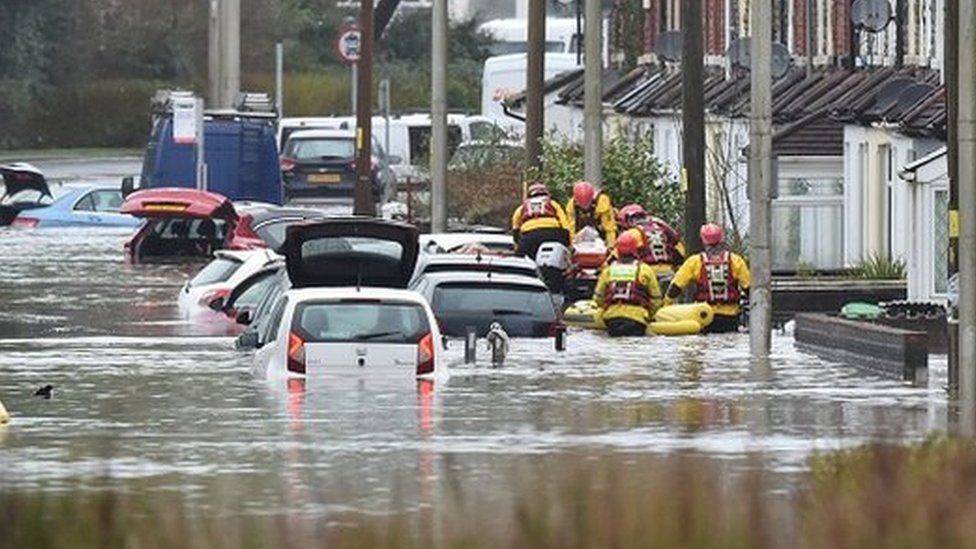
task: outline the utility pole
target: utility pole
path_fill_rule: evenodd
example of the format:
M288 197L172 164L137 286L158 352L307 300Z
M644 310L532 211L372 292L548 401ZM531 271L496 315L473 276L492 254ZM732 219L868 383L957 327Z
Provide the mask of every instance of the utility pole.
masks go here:
M210 87L210 101L217 108L232 108L240 89L240 0L210 0L209 49L208 54Z
M943 57L947 110L947 161L949 184L949 229L948 272L950 276L958 272L959 244L958 224L952 221L958 221L959 188L957 127L958 115L958 69L959 57L957 48L959 41L959 7L957 2L950 1L945 4ZM948 356L948 386L950 398L955 399L959 397L958 311L950 311L948 327L950 345Z
M957 138L959 158L970 159L958 164L958 201L963 207L959 208L959 327L958 354L960 406L960 434L967 436L976 435L976 213L972 206L976 201L976 165L971 160L976 157L976 58L971 53L976 50L976 1L964 0L959 3L959 33L958 52L969 52L958 59L958 113Z
M432 126L430 162L431 182L431 232L443 232L447 230L446 185L448 156L447 129L447 101L448 11L447 0L435 0L432 11L432 74L431 119Z
M706 213L705 146L703 19L702 6L703 0L688 0L681 3L682 51L682 106L683 128L683 161L682 176L686 191L684 239L692 251L701 249L699 229L705 222Z
M541 167L541 145L544 129L544 96L543 98L546 13L546 0L528 0L528 17L526 93L526 146L527 158L529 167Z
M603 144L602 123L602 10L601 0L586 0L585 9L585 24L584 39L585 43L584 92L584 178L599 189L602 182L602 148Z
M357 125L356 134L357 158L356 168L357 174L357 183L354 196L354 215L375 215L372 184L372 112L373 108L372 93L373 47L374 42L373 25L373 15L374 9L373 0L365 0L360 3L360 56L358 64L357 95L356 107Z
M276 85L275 102L279 119L284 117L284 48L282 42L276 43L275 52L276 65L275 70L275 79Z
M771 207L772 165L771 98L772 76L771 72L772 36L770 5L769 0L750 0L750 39L751 61L750 135L748 173L750 212L749 255L752 278L750 297L752 307L750 314L750 349L753 357L768 356L771 344L771 314L772 310L771 277Z

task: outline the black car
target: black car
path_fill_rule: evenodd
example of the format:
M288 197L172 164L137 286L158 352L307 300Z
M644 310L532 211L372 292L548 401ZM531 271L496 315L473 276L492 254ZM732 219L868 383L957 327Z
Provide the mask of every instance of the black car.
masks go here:
M355 130L343 129L297 130L291 134L283 147L281 165L285 201L301 199L353 200L357 179ZM393 177L383 152L375 142L372 166L372 188L374 201L384 201L393 190Z

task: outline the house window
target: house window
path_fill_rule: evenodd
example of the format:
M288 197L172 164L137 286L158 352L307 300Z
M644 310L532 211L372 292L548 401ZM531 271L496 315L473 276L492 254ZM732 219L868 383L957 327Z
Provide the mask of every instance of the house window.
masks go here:
M772 205L773 269L780 270L837 269L843 267L843 177L808 178L804 177L781 177L778 182L779 196Z
M934 243L933 263L934 283L933 288L936 295L944 295L947 291L948 269L948 252L949 242L948 209L949 196L947 190L936 190L934 194L933 209Z

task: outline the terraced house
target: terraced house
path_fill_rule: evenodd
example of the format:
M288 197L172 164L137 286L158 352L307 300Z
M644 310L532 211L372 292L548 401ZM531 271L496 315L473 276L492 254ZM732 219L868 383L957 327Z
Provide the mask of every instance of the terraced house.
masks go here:
M945 93L941 71L943 54L943 0L889 0L890 18L865 20L857 2L846 0L774 0L774 38L789 55L773 85L774 138L778 183L774 209L774 269L786 271L842 268L874 254L905 260L911 272L912 299L938 297L945 292L946 206L948 198L944 178L924 183L899 177L902 169L940 149L946 141ZM728 50L749 34L747 0L705 0L706 104L706 173L709 216L743 233L748 226L747 175L745 150L748 145L749 69L730 62ZM606 131L654 137L657 157L675 178L681 169L681 71L667 46L680 26L681 0L644 0L643 56L638 67L630 71L606 70L604 90ZM582 71L560 75L548 82L547 126L570 139L582 138Z

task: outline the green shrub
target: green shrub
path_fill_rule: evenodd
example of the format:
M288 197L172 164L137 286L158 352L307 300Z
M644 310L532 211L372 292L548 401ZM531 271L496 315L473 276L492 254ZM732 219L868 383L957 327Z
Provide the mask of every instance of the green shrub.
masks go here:
M653 142L650 137L632 139L616 135L605 142L603 152L603 175L602 188L611 198L615 207L620 207L629 203L641 204L651 213L676 226L680 226L684 205L684 196L677 183L665 177L665 171L655 158ZM583 178L584 163L582 145L561 139L545 139L542 144L543 154L542 169L529 171L529 179L545 182L555 196L563 203L572 195L573 184Z
M852 274L859 278L881 280L902 280L906 278L907 274L907 269L906 264L903 260L890 258L887 255L874 253L867 257L862 259L856 263L852 270Z

